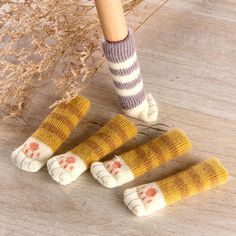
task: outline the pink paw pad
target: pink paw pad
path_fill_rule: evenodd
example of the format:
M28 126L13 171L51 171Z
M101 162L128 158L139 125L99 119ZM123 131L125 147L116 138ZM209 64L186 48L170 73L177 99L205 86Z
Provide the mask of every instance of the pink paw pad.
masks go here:
M39 149L39 144L32 142L31 144L30 142L29 148L30 146L30 150L35 151Z
M70 157L67 157L66 162L69 163L75 163L76 159L72 156L68 156Z
M116 160L117 161L109 161L104 163L105 166L110 173L110 174L115 175L117 175L120 171L120 169L122 166L121 162Z
M24 146L23 153L29 157L32 158L38 158L40 155L39 144L35 142L30 142L32 143L26 144Z
M74 167L73 165L76 161L75 157L71 156L65 157L66 156L62 156L60 161L59 162L60 166L64 169L66 170L67 169L71 171L75 168Z
M146 201L144 202L148 203L152 202L152 198L157 194L157 190L153 187L148 187L148 188L143 190L143 187L139 193L140 196L142 201Z

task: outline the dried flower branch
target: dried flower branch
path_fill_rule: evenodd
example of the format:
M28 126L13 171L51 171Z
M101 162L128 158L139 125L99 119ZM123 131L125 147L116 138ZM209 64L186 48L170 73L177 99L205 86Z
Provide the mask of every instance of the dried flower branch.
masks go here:
M98 19L97 20L93 1L87 0L44 0L40 1L34 0L2 0L0 4L0 67L1 71L0 80L0 112L1 116L17 116L21 114L33 91L52 79L55 83L57 88L57 93L61 94L62 101L67 100L77 95L86 85L89 77L99 67L99 61L95 55L99 45L99 39L101 35ZM123 5L126 12L142 1L140 0L125 0Z

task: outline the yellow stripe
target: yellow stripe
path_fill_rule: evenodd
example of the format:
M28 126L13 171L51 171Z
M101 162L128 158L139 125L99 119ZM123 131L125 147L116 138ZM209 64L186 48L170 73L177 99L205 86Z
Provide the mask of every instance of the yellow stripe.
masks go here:
M158 137L154 139L150 142L139 146L134 150L132 150L121 155L121 157L131 170L136 178L146 173L146 172L156 168L168 161L188 151L192 146L190 141L184 132L178 129L176 129L169 132L165 133Z
M90 103L87 99L79 96L66 103L63 103L58 105L47 117L42 123L38 130L36 130L32 136L37 139L44 143L48 146L55 152L59 147L70 134L72 130L73 130L89 109Z
M135 125L128 120L125 116L121 115L117 115L117 116L113 118L97 132L82 143L80 144L71 151L77 155L88 165L95 161L99 160L132 138L136 135L137 131Z
M186 197L195 195L201 192L222 184L226 182L228 178L228 174L227 171L221 163L217 159L213 158L193 166L186 170L162 180L156 182L160 188L165 198L166 204L171 204L182 199Z

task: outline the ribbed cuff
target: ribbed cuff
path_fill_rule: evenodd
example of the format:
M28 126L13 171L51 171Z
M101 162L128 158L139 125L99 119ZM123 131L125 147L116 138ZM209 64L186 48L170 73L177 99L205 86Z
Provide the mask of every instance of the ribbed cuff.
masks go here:
M108 61L115 63L123 62L124 61L131 57L134 53L135 51L135 47L134 36L132 30L129 29L128 32L128 36L123 40L116 42L109 42L105 40L102 43L102 48L105 55Z

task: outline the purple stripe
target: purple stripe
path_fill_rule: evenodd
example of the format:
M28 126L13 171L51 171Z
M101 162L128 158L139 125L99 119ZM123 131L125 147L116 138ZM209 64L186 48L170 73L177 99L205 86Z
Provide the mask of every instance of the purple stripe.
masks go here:
M103 41L102 44L102 48L105 55L108 61L115 63L123 62L134 55L135 51L135 47L134 38L133 34L131 30L128 31L128 36L123 40L117 42L113 42Z
M113 80L114 83L116 88L121 89L129 89L133 88L139 83L142 81L142 78L140 74L137 78L130 82L124 83L117 82Z
M110 67L109 66L110 72L114 75L127 75L131 74L131 73L139 68L139 64L137 60L136 60L131 67L124 69L113 69Z
M145 93L143 89L142 91L141 91L135 95L131 96L118 96L120 104L122 109L126 110L134 108L141 104L145 99Z

